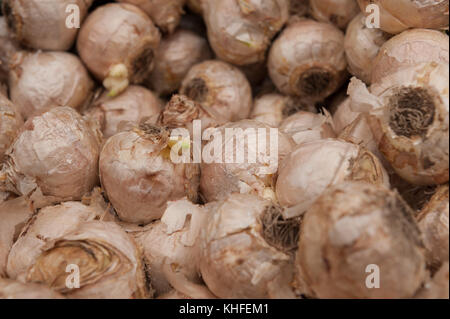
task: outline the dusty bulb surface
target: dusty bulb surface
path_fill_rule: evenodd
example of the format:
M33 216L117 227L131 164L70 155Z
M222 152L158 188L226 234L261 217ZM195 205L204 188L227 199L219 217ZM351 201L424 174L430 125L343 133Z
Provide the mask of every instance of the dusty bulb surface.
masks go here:
M35 115L39 115L55 107L68 106L79 109L92 93L94 84L86 69L79 58L71 53L61 52L34 52L21 51L16 54L12 61L11 70L9 74L9 85L11 101L18 107L23 117L27 119Z
M420 229L423 235L423 239L426 250L428 264L433 268L438 268L443 263L449 260L449 187L448 184L439 187L426 205L419 214L417 218Z
M282 132L290 136L297 145L318 140L337 137L334 128L333 120L330 114L325 109L323 114L317 114L309 112L300 111L284 119L279 127Z
M18 134L20 129L24 122L22 117L17 107L8 99L0 92L0 159L2 159L8 149Z
M6 18L0 15L0 82L6 82L8 78L9 68L10 61L14 55L20 48L19 44L14 40L13 36L7 27Z
M351 100L348 96L347 98L337 106L336 110L333 115L333 120L335 127L335 131L339 134L358 117L361 113L362 112L354 112L351 107Z
M0 204L0 218L2 222L0 224L0 277L6 277L6 268L9 252L15 241L19 236L20 232L34 212L30 203L23 197L19 197L19 198L8 200Z
M263 62L272 38L283 26L287 21L289 17L289 1L285 0L240 1L230 0L209 0L203 2L203 17L207 26L209 43L216 54L221 60L238 65L245 65Z
M209 163L202 161L201 168L200 190L206 201L209 202L220 200L225 200L231 193L254 194L274 201L274 189L275 177L278 166L287 155L292 151L294 144L291 138L282 132L276 131L278 138L278 148L274 147L273 141L270 135L270 127L260 122L253 120L245 120L227 124L221 127L211 135L210 140L202 152L208 151L212 157ZM227 134L226 129L240 130L250 130L242 144L244 158L241 162L236 160L235 139L244 139L244 136L237 138L233 135ZM259 129L265 129L262 135L266 141L266 149L261 150L259 146ZM270 158L273 154L277 163L270 163ZM255 154L255 159L253 162L249 159L251 154ZM266 154L267 161L261 156ZM228 152L229 149L233 149L233 152Z
M271 79L278 89L284 94L298 96L315 102L320 101L332 94L345 82L347 62L345 58L344 45L344 35L342 31L330 24L317 22L310 19L305 19L289 25L274 42L270 50L268 61L268 68ZM314 50L309 49L313 46Z
M41 283L66 296L72 298L143 298L149 296L145 284L144 272L140 252L132 238L115 223L100 221L104 212L77 202L68 202L60 205L47 207L41 210L25 228L12 248L8 260L8 276L23 282ZM80 270L80 289L71 289L66 286L67 271L65 266L69 264L77 265Z
M411 29L403 32L393 37L383 44L372 63L373 72L371 78L371 83L376 83L382 81L384 77L392 74L404 68L410 67L422 63L432 62L449 64L449 37L440 31L424 29Z
M380 28L384 31L389 33L396 34L410 28L446 29L449 25L448 14L449 16L449 2L445 0L429 1L420 1L400 0L396 1L386 0L357 0L362 12L366 12L367 5L373 4L378 6L380 10ZM366 15L370 15L370 10L366 14Z
M361 181L389 187L389 177L386 171L378 159L373 153L357 145L339 140L333 139L323 139L318 141L301 144L291 152L280 166L276 187L276 193L279 203L285 207L296 207L295 213L300 213L307 210L321 194L325 191L328 186L337 184L347 181Z
M212 58L212 54L206 39L189 30L178 29L171 35L162 39L159 47L156 52L155 59L155 66L147 82L150 87L160 94L165 95L175 92L179 89L184 78L192 66Z
M26 284L16 281L9 279L4 278L0 278L0 299L65 299L62 295L47 287L42 285L31 283Z
M328 189L308 210L302 221L298 251L296 258L297 276L307 294L320 298L412 298L426 279L426 275L424 249L419 229L413 218L412 212L396 193L380 185L373 185L366 183L349 182L336 185ZM368 276L374 271L366 272L369 265L379 267L379 289L371 289L367 288Z
M80 31L77 41L77 50L82 60L98 80L101 81L112 97L124 91L130 83L138 84L144 81L153 69L155 52L160 42L160 33L146 13L135 6L124 3L111 3L98 8L88 16Z
M433 277L428 279L423 288L419 291L415 297L415 299L449 299L449 263L447 262L441 266L439 270Z
M449 81L448 64L422 63L410 68L404 69L384 78L381 82L372 85L369 91L361 81L354 78L349 86L349 92L352 99L352 109L362 111L369 115L369 121L374 135L378 143L380 151L398 174L407 181L416 185L434 185L448 182L448 164L449 152L448 117L449 107L448 103L449 91Z
M369 85L372 80L372 70L379 72L378 68L374 66L374 61L378 54L383 44L389 39L390 35L376 28L367 28L364 15L360 12L350 23L346 31L344 44L346 57L347 59L349 72Z
M154 220L161 218L167 206L167 201L180 199L186 196L196 202L200 173L198 164L182 163L176 164L170 160L169 133L166 129L149 124L141 124L140 126L128 131L118 133L109 139L105 144L100 155L100 177L103 188L121 220L132 223L141 224L147 224Z
M277 207L257 196L246 194L233 194L224 201L218 202L210 207L211 211L206 227L202 233L200 267L202 277L210 290L220 298L294 298L290 284L293 274L293 261L291 253L295 249L298 237L299 220L283 220Z
M184 79L179 92L199 103L211 114L221 122L220 124L224 124L230 121L236 121L247 118L250 114L253 103L251 86L242 72L234 66L218 60L208 60L192 67Z
M290 98L280 94L272 93L263 95L255 99L253 109L249 118L258 121L272 127L279 127L285 116L285 112L290 102Z
M114 135L120 131L121 127L128 123L131 125L137 125L143 120L151 118L157 118L162 108L162 103L158 97L151 91L143 87L135 85L130 85L123 93L115 97L110 97L108 93L104 92L93 104L86 112L87 115L99 120L104 139L106 139Z
M164 31L164 32L173 33L180 22L182 14L184 13L183 8L186 0L153 0L149 1L145 0L119 0L119 2L128 3L134 5L138 7L148 14L154 23Z
M168 206L161 219L145 227L143 231L137 232L134 236L137 242L142 248L145 263L151 278L152 287L155 291L155 296L160 296L170 292L174 286L179 291L189 294L189 290L185 290L186 286L184 281L188 281L193 285L201 285L201 281L198 273L199 243L200 232L205 226L207 215L203 207L192 204L188 199L184 198L177 201L169 202ZM168 267L178 274L184 276L186 280L179 280L175 277L166 275L166 267Z
M54 51L65 51L70 49L74 43L78 33L79 28L75 25L75 19L68 19L68 14L66 10L70 5L78 7L79 23L82 24L89 8L94 0L62 0L54 1L26 0L5 0L2 4L2 8L10 30L21 44L29 48ZM72 23L74 27L69 27Z
M73 109L69 107L57 107L41 115L28 120L6 154L1 172L2 180L0 184L0 189L5 190L28 197L34 202L35 207L41 207L50 203L72 200L78 200L93 188L98 181L99 140L81 116Z
M310 11L312 16L318 21L323 22L327 22L335 25L341 29L345 29L350 21L358 14L360 13L360 8L355 0L309 0L310 6Z

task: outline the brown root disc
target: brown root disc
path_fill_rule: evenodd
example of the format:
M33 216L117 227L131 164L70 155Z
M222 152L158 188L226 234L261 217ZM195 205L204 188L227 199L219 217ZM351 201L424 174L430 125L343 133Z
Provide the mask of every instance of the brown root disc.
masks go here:
M205 81L201 78L195 78L187 84L186 88L185 86L184 94L194 101L201 103L205 101L207 97L208 93L208 88Z
M333 79L333 75L328 71L318 68L312 68L302 74L298 80L297 85L298 90L303 94L309 96L319 96L328 90Z
M281 213L282 211L280 207L270 205L262 215L261 219L262 227L262 235L268 244L286 253L292 253L296 250L298 246L300 222L298 218L288 219L284 219Z
M429 93L427 89L418 87L402 87L389 99L390 113L390 126L397 135L408 137L417 136L424 137L428 130L429 126L433 123L435 115L435 106L433 96Z

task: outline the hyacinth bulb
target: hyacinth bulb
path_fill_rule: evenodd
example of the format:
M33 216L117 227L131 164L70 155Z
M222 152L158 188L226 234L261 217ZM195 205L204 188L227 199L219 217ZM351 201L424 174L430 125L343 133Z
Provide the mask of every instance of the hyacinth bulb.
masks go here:
M50 203L72 200L78 200L98 183L99 137L91 130L86 121L71 107L57 107L39 116L34 117L28 120L6 154L1 173L2 178L0 189L10 191L30 198L38 208Z

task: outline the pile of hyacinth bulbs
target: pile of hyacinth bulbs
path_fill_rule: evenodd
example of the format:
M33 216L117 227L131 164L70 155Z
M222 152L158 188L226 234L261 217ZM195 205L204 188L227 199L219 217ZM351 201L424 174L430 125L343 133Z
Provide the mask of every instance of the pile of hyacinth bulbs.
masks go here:
M0 22L0 298L125 298L194 299L225 298L449 298L449 37L449 1L369 0L149 0L2 0ZM193 133L196 119L204 132L213 132L200 146L210 150L234 149L235 139L215 139L228 129L276 131L278 167L268 174L266 161L174 162L171 157L174 148L173 131L183 129ZM247 136L242 146L248 152L256 150L255 136Z

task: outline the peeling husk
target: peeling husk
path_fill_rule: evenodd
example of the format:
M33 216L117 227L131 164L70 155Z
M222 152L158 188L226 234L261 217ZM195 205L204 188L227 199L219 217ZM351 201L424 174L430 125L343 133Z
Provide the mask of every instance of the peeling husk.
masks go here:
M322 100L336 91L345 81L347 64L344 49L344 33L331 24L318 22L309 19L305 19L289 25L274 42L270 51L268 61L268 66L270 77L280 92L287 95L296 95L314 102Z
M158 93L164 95L172 93L176 91L180 88L182 81L192 66L199 63L212 58L212 54L207 42L204 38L191 31L187 30L179 29L167 38L163 38L155 56L155 66L147 82L149 86L153 88Z
M64 52L31 52L21 51L15 55L12 61L11 68L9 75L10 100L16 105L25 119L41 114L54 107L69 106L79 110L83 104L90 96L94 87L94 84L86 69L79 58L72 54Z
M131 237L115 223L100 221L105 212L97 208L84 205L79 202L70 202L44 208L28 223L11 250L8 260L8 275L23 282L41 283L46 285L70 298L143 298L148 297L143 266L141 262L141 254ZM71 288L67 284L69 275L66 271L67 265L75 265L79 267L80 281L80 288Z
M20 129L23 124L23 119L17 107L0 92L0 161L2 161L4 155L18 134Z
M377 5L380 13L380 28L384 31L389 33L396 34L410 28L446 29L448 29L449 21L449 3L447 0L427 1L395 0L358 0L361 11L368 15L373 14L373 10L366 10L367 6L371 4Z
M164 32L173 33L176 28L180 22L182 14L184 13L183 8L186 0L150 0L152 1L144 0L119 0L119 2L129 3L138 7L147 13L157 26L161 28Z
M236 123L230 123L219 128L215 132L211 133L210 140L205 146L203 152L211 156L210 160L201 162L201 170L200 189L202 194L207 202L225 200L231 193L255 194L268 199L275 200L273 191L278 164L290 153L295 145L289 136L276 130L278 142L277 147L270 136L270 129L275 130L260 122L252 120L244 120ZM265 134L260 135L265 139L266 150L259 149L258 129L264 129ZM236 155L236 149L243 150L244 159L239 162ZM249 159L249 154L256 154L254 164ZM275 155L276 162L270 163L270 155ZM236 137L235 133L239 134L241 129L244 135ZM242 142L242 147L234 141ZM234 152L227 152L231 148Z
M427 275L425 264L424 248L421 239L419 230L413 218L412 212L396 193L378 185L350 182L331 187L321 196L307 212L302 221L298 251L296 257L296 262L298 281L304 284L300 288L309 296L321 298L388 298L411 298L419 289L425 280ZM371 282L370 274L376 275L373 270L367 271L369 265L378 267L380 281L378 289L371 289L366 286Z
M184 281L174 280L173 282L172 277L166 277L165 268L167 266L172 271L184 277L185 281L189 282L193 285L200 285L201 282L198 271L198 252L200 231L204 228L205 222L207 215L200 206L195 205L185 198L177 201L168 203L168 206L161 220L146 226L142 232L138 232L135 236L137 243L141 245L148 274L151 279L152 288L155 290L155 295L158 296L171 292L173 286L178 291L187 293L183 286Z
M10 279L0 278L0 299L65 299L62 295L45 286L37 284L29 283L26 284L16 281Z
M357 2L354 0L309 0L310 6L310 10L311 14L317 21L330 23L335 25L341 29L345 29L347 25L360 11Z
M390 35L377 28L367 28L365 21L366 19L362 13L359 13L350 23L346 31L344 44L348 67L350 73L368 84L370 84L372 80L372 72L379 72L378 68L374 67L374 61L383 44L389 39Z
M276 186L276 193L279 203L285 207L293 207L292 211L295 215L291 216L287 211L285 217L294 217L307 210L324 191L329 186L341 183L345 181L361 181L389 187L389 177L386 171L376 156L364 148L354 144L334 139L325 139L301 144L281 163Z
M438 269L441 264L449 261L449 188L448 184L439 187L435 193L419 214L417 218L420 229L423 235L423 239L426 250L427 259L428 263L432 269Z
M218 60L209 60L196 65L192 67L184 79L181 86L180 93L185 95L202 105L209 113L214 114L216 118L220 120L220 124L224 124L230 121L237 121L243 119L248 118L253 104L251 87L248 81L242 72L234 66Z
M119 133L109 139L105 144L100 156L100 177L103 188L121 220L132 223L146 224L161 217L167 206L167 201L180 199L186 196L192 201L196 201L200 173L198 164L182 163L175 164L170 158L169 131L161 127L144 123L132 130Z
M0 228L0 277L6 277L6 265L9 252L15 241L28 220L33 215L33 210L29 202L24 197L20 197L15 199L9 200L0 204L0 221L1 219Z
M138 84L146 79L154 67L154 56L160 42L160 34L150 18L140 9L133 5L122 3L109 3L98 8L88 16L80 31L77 41L77 49L80 57L89 69L99 81L102 81L112 97L124 91L129 83Z
M363 112L369 115L368 119L379 148L396 173L409 182L418 185L433 185L448 182L449 168L449 105L448 64L424 63L395 73L372 85L369 91L361 81L354 78L349 86L349 93L352 99L352 110Z
M4 0L2 7L8 23L9 28L19 42L27 47L35 49L61 51L69 50L72 46L76 38L79 28L75 27L68 27L68 23L74 23L76 19L68 17L71 13L73 15L78 14L79 22L81 25L93 0L66 0L52 1L30 0ZM76 13L71 6L76 6L78 10Z
M267 201L253 195L233 194L225 201L216 203L212 208L207 225L202 234L202 240L200 264L201 275L210 290L220 298L250 298L254 299L269 298L294 298L290 284L293 274L293 260L289 249L295 249L299 223L296 219L286 223L279 217L278 210Z
M292 138L297 145L308 142L312 142L318 140L330 138L335 138L336 134L334 128L333 120L330 114L324 109L324 114L318 114L302 111L296 113L283 120L279 128L284 133L292 137Z
M246 65L263 62L272 38L283 26L287 21L289 17L289 1L285 0L239 1L231 0L209 0L203 2L203 17L207 26L209 43L216 54L221 60L238 65Z
M69 107L57 107L41 115L28 120L6 154L0 175L0 190L9 191L30 198L36 207L42 207L52 203L73 200L79 200L86 193L92 190L98 181L98 170L99 140L81 116L73 109Z
M449 36L436 30L418 29L411 29L403 32L393 37L382 45L378 54L370 61L373 71L371 77L371 83L381 82L383 78L404 68L408 68L420 63L431 62L449 64Z
M135 85L131 85L121 94L115 97L111 97L105 92L100 96L86 112L87 115L99 121L101 130L105 139L109 138L119 132L121 127L125 127L125 124L136 125L145 120L153 118L155 122L162 108L162 103L158 97L151 91L143 87Z

